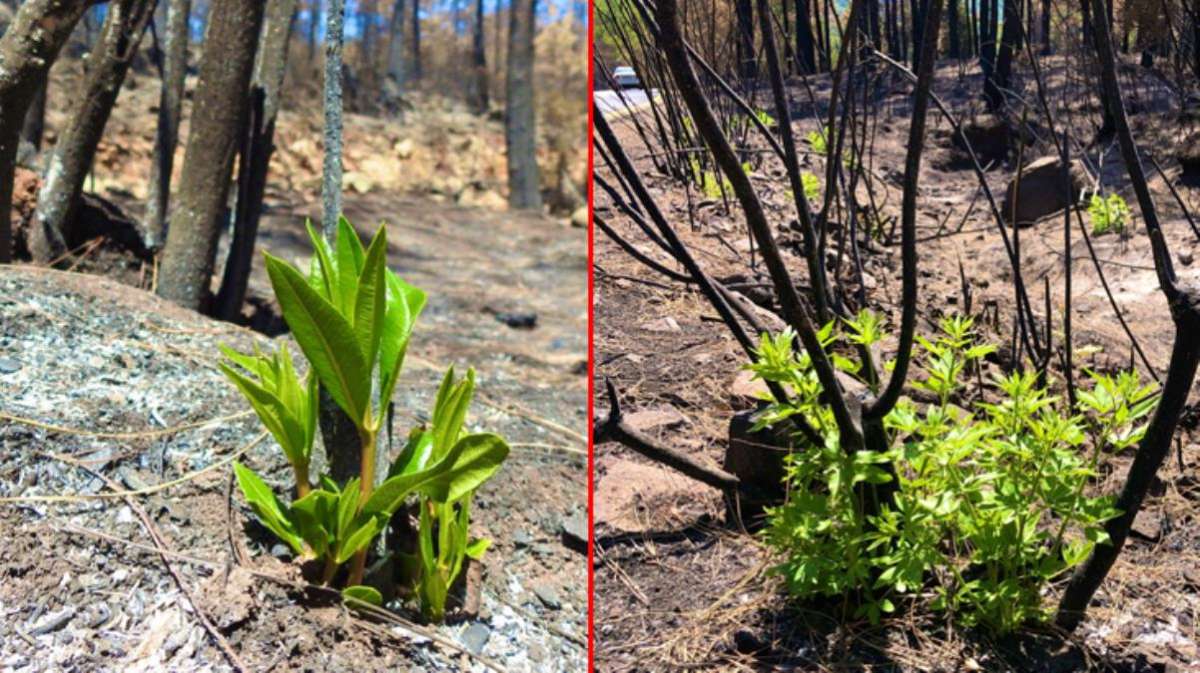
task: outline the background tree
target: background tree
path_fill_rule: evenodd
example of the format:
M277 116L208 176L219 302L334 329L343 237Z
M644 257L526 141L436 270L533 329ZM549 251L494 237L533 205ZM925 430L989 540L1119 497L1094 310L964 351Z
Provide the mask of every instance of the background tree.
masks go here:
M533 82L535 14L536 0L513 0L510 6L510 26L506 100L506 118L505 122L510 208L540 210L542 202L539 186L539 172L536 160L536 133Z
M816 63L810 4L810 0L795 0L796 4L795 39L795 50L798 68L801 74L811 74L816 72Z
M149 247L155 247L165 240L170 188L183 104L189 37L189 20L191 13L191 0L163 0L166 5L166 32L157 127L150 171L146 209L143 219L144 235Z
M475 0L475 17L472 47L472 58L475 71L475 108L480 113L485 113L489 107L489 86L485 44L484 21L484 0Z
M10 216L16 157L25 116L38 88L46 79L47 73L73 29L90 5L78 0L26 0L20 7L11 24L0 39L0 263L11 262L13 245Z
M161 263L158 294L188 308L199 310L206 308L218 239L224 222L234 158L237 151L264 7L260 0L212 0L210 9L183 168Z
M33 99L25 116L21 132L21 143L27 147L29 151L35 154L41 149L45 126L45 116L47 96L47 83L44 79L38 87Z
M404 79L405 58L403 38L404 34L405 0L395 0L389 27L389 40L387 57L386 74L388 80L398 93L403 91Z
M331 241L342 209L341 191L343 174L342 153L343 131L343 95L342 80L344 28L344 0L329 0L326 21L324 80L324 149L322 189L323 214L321 224L324 236Z
M153 14L156 0L114 0L109 6L102 28L88 60L82 91L73 98L74 106L67 118L67 124L60 132L52 153L38 197L29 243L30 250L35 260L45 263L66 253L65 229L78 204L86 176L91 167L95 153L131 62L136 54L145 26Z

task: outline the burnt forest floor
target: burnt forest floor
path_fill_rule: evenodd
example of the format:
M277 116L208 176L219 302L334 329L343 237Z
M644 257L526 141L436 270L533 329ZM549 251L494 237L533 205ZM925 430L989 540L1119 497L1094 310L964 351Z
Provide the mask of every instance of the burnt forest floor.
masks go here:
M300 586L298 564L259 526L232 485L229 463L236 458L263 474L280 493L291 476L283 455L216 367L221 342L242 350L286 341L259 254L255 255L246 320L256 331L184 311L154 296L155 268L101 242L83 248L66 273L19 263L0 272L0 670L230 671L231 665L194 611L203 612L248 669L283 671L444 670L575 671L586 667L587 615L586 517L587 263L585 231L548 216L505 212L498 194L478 205L423 184L400 186L378 177L345 196L345 213L364 237L387 224L390 267L430 296L415 330L395 399L394 437L401 438L427 417L445 366L477 368L478 391L467 423L475 430L496 431L513 446L509 459L474 499L473 532L494 540L483 562L477 615L432 629L368 621ZM284 120L283 138L293 146L273 168L257 247L306 268L311 254L303 220L319 217L319 155L293 145L311 136L294 116ZM353 116L348 119L348 153L404 174L406 160L428 165L425 174L446 175L430 157L457 162L458 154L429 148L448 141L470 161L475 128L439 117L429 123L418 108L403 125ZM144 180L153 115L148 93L135 88L116 115L102 148L94 187L131 212L140 212L138 197L120 186ZM110 493L103 476L132 495L168 548L164 559L134 506ZM426 123L445 126L440 135L421 130ZM477 178L455 179L468 193Z
M910 612L880 624L842 623L821 607L791 603L768 570L777 560L758 538L727 523L720 493L649 461L616 443L599 444L595 450L596 616L598 671L790 668L809 670L1136 670L1193 669L1200 665L1200 572L1200 537L1196 533L1200 455L1194 398L1181 429L1179 449L1164 466L1132 536L1075 637L1037 630L1002 639L948 625L942 615ZM616 383L629 424L709 465L721 466L732 414L753 404L741 350L704 299L639 264L597 229L594 309L596 329L594 395L603 414L605 377ZM950 146L950 126L931 109L918 201L920 275L918 332L932 333L940 316L965 310L959 271L961 263L985 340L1002 346L1011 340L1013 308L1012 270L974 175ZM746 227L739 211L657 172L629 117L613 124L654 198L699 262L714 277L751 283L768 280L750 269ZM1095 236L1092 241L1118 303L1158 374L1165 370L1173 329L1155 277L1147 239L1115 144L1092 147L1088 160L1100 164L1105 186L1124 194L1134 212L1131 236ZM1088 352L1080 365L1114 370L1130 365L1130 343L1112 313L1073 218L1074 348ZM873 149L866 158L884 215L898 216L911 95L907 81L887 76L871 104L879 113ZM1150 78L1130 65L1125 72L1140 112L1132 117L1139 142L1163 164L1194 212L1200 211L1200 189L1178 180L1172 152L1195 127L1179 122L1179 107ZM1062 305L1062 212L1021 231L1022 274L1040 320L1044 279L1049 278L1056 315ZM899 314L900 268L899 247L876 242L863 253L867 306L896 322ZM1096 98L1076 95L1088 75L1061 59L1044 62L1052 105L1071 99L1074 137L1091 138L1099 109ZM1181 277L1195 279L1198 242L1160 177L1150 181ZM773 157L755 165L751 179L780 238L795 238L785 224L794 217L782 164ZM942 62L933 89L957 115L971 120L980 83L977 65ZM598 189L595 211L652 258L667 261ZM803 87L792 81L794 127L799 138L820 127ZM1118 490L1132 456L1128 453L1106 457L1096 490ZM993 165L986 178L998 201L1016 166L1014 161ZM786 258L799 286L808 284L804 261L786 244ZM829 79L814 77L817 113L824 119ZM823 176L822 158L803 154L803 169ZM1016 88L1035 102L1034 82L1026 78ZM771 111L769 89L757 91L758 106ZM1044 146L1026 149L1026 161L1051 152ZM851 296L859 289L848 274L842 280ZM597 158L597 172L612 180ZM990 362L984 376L1002 369ZM751 145L766 145L751 132Z

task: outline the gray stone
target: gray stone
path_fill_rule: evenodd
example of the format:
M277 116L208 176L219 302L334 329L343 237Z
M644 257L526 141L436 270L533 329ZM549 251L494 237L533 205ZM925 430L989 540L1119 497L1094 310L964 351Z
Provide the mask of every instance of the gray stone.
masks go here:
M582 510L577 510L562 522L561 531L563 544L569 549L586 554L588 542L588 523L586 513Z
M1064 181L1069 172L1058 157L1048 155L1026 165L1022 171L1019 184L1014 174L1006 189L1001 209L1005 221L1010 224L1015 223L1021 227L1030 226L1043 217L1062 210L1078 201L1085 186L1090 183L1090 177L1081 163L1073 160L1069 169L1070 194L1065 193Z
M57 612L51 614L44 617L29 630L29 634L34 636L48 634L63 628L67 624L74 618L76 611L74 607L68 606Z
M532 536L526 529L518 529L513 536L513 543L518 548L530 547L534 541Z
M562 605L557 590L551 585L543 581L536 583L533 587L533 591L539 600L548 608L554 610L560 609Z
M460 638L460 641L467 650L476 655L480 655L491 634L491 629L486 625L480 622L476 622L471 624L465 629Z
M14 373L20 370L24 366L15 359L0 357L0 374L7 374Z

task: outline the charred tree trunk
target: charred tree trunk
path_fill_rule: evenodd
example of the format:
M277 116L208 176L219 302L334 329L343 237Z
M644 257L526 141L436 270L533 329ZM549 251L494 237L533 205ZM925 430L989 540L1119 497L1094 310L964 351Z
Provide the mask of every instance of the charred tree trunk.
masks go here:
M949 44L949 57L957 59L962 57L961 49L959 27L959 0L949 0L947 11L948 20Z
M21 143L28 146L35 154L40 151L44 134L45 122L45 115L48 81L43 79L36 92L25 116L21 132Z
M1061 598L1056 623L1070 632L1082 621L1088 603L1107 575L1122 549L1132 525L1158 470L1166 458L1200 363L1200 341L1195 336L1200 327L1200 287L1180 285L1176 276L1135 142L1130 129L1118 80L1113 43L1102 0L1093 0L1094 36L1099 57L1104 94L1113 112L1115 131L1123 159L1139 204L1152 247L1160 287L1168 303L1175 329L1172 355L1158 405L1142 438L1115 506L1122 513L1103 524L1111 543L1096 545L1088 558L1074 573Z
M511 5L508 68L506 91L506 140L510 207L517 209L541 210L542 202L539 187L539 174L536 158L536 137L533 80L535 13L536 0L514 0Z
M1004 12L1005 16L1000 48L996 57L994 69L990 67L990 58L984 62L984 97L989 111L997 112L1004 102L1004 90L1010 88L1013 56L1020 45L1020 34L1022 30L1019 4L1019 0L1004 0Z
M810 0L796 0L795 43L796 54L800 74L812 74L816 72L816 60L811 15Z
M240 140L248 89L254 66L255 52L264 9L261 0L212 0L185 156L176 201L162 258L158 294L194 311L206 308L219 236L224 222L234 160Z
M165 241L170 188L182 109L187 62L191 0L170 0L167 11L166 56L164 60L155 144L152 157L146 211L143 221L144 233L148 247L155 248Z
M1048 55L1053 53L1051 30L1051 0L1043 0L1042 5L1041 19L1042 43L1042 55Z
M418 82L422 79L422 68L420 44L420 4L419 0L412 0L413 7L412 12L412 75L414 80Z
M389 40L386 71L387 78L397 93L403 92L405 60L403 40L405 11L405 0L395 0L389 30Z
M30 231L29 249L34 259L44 263L61 256L66 252L64 231L77 206L87 173L91 168L95 153L131 62L136 53L145 27L153 13L156 0L118 0L109 4L107 15L96 43L88 59L83 87L55 144L38 197L37 205Z
M238 188L233 236L220 290L217 297L215 315L221 319L232 321L239 316L246 293L271 156L274 150L273 138L287 62L288 45L290 41L297 0L269 0L262 30L253 80L248 121L244 135L239 168Z
M76 0L26 0L20 7L0 41L0 263L11 262L13 246L10 216L15 165L23 123L30 104L58 54L89 5Z
M735 40L738 75L744 81L752 80L756 75L756 59L753 23L753 6L750 0L735 0L736 24L737 36Z
M484 0L476 0L473 42L473 65L475 69L475 101L477 111L481 114L486 113L490 105L489 96L488 65L487 67L484 27Z

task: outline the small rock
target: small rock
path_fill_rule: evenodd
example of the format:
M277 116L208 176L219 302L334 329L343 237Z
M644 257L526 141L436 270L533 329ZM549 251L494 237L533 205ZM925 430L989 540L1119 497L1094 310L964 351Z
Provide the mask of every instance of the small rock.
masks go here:
M1159 513L1149 510L1141 510L1135 518L1130 530L1131 534L1142 539L1153 542L1158 540L1162 532L1162 518Z
M678 323L673 317L666 316L642 325L643 329L653 332L670 332L677 333L682 331Z
M533 537L526 529L518 529L513 536L513 543L518 548L528 547L533 544Z
M573 212L570 219L571 226L582 228L586 227L588 222L588 213L586 207L580 207Z
M1186 266L1190 266L1194 260L1193 251L1183 251L1179 253L1179 261L1181 265Z
M50 633L62 628L72 620L76 613L75 608L68 606L59 611L46 616L36 624L29 630L29 634L35 636Z
M14 373L20 370L24 366L16 360L9 358L0 358L0 374L7 374Z
M563 521L561 527L562 539L564 546L580 553L587 553L588 537L588 523L585 511L578 510Z
M492 630L486 625L479 622L474 622L463 633L460 638L460 641L468 651L475 655L480 655L490 636Z
M537 314L532 312L501 312L495 314L496 320L514 329L532 329L536 327L537 319Z
M533 591L539 600L548 608L553 610L557 610L561 608L561 602L557 590L551 585L545 582L539 582L533 586Z
M749 370L740 370L734 379L730 387L730 405L733 409L738 411L755 408L757 404L769 391L765 382Z

